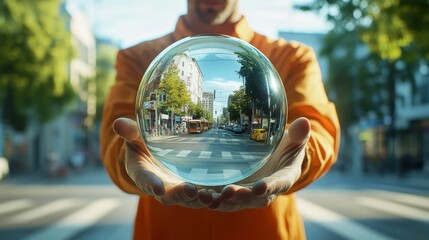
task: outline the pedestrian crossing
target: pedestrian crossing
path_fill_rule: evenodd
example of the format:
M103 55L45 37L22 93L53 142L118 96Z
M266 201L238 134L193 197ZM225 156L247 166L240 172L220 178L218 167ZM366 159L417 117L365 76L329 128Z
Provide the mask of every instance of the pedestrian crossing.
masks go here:
M254 145L263 145L263 143L254 141L247 138L242 137L242 138L219 137L192 137L174 136L170 136L162 137L162 136L150 141L153 142L176 143L177 144L198 144L205 143L210 144L225 145L247 145L245 146Z
M154 145L148 145L148 148L153 152L155 156L162 158L160 159L177 158L186 158L187 161L199 161L202 159L209 159L213 162L218 162L234 160L234 162L241 162L258 161L263 159L267 157L270 152L266 151L265 152L261 151L256 152L248 151L212 151L202 150L178 149L165 149L153 146Z
M364 239L379 240L404 239L389 230L399 229L406 232L410 239L425 239L429 234L429 196L418 196L411 194L380 190L371 190L367 191L355 191L349 202L345 203L348 211L346 211L336 204L329 205L318 198L312 198L307 195L298 194L297 206L305 222L310 222L319 226L332 235L333 233L339 239ZM0 200L0 239L12 239L3 234L7 230L14 229L22 234L18 239L31 240L58 239L76 239L77 235L85 233L89 228L94 228L115 211L122 206L129 205L129 201L124 202L122 198L68 198L53 199L45 202L37 198L23 198L4 200ZM384 227L379 229L380 224L376 225L367 224L363 219L371 219L371 215L365 216L364 212L369 212L378 217L371 221L383 221L383 219L402 219L402 221L414 221L413 225L422 225L420 232L409 229L401 229L401 222L388 221ZM118 223L117 230L124 234L124 228L131 237L133 216L130 216L128 229L122 225ZM103 240L117 239L118 236L107 236L103 235ZM362 213L359 217L351 216L350 211ZM335 200L335 195L344 193L332 191L331 198ZM319 234L316 239L328 239ZM201 170L194 169L196 174L201 174ZM90 239L102 239L93 237L97 235L92 234ZM21 231L29 228L36 230L28 231ZM115 224L110 226L115 229ZM311 232L311 228L306 230Z

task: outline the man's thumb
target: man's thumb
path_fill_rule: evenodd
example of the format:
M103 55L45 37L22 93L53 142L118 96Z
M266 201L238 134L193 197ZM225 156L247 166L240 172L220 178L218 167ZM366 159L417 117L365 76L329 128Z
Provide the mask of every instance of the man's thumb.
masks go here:
M311 126L310 122L307 118L303 117L301 117L292 122L288 130L289 137L292 142L301 144L305 141L306 141L310 134Z
M139 139L140 137L139 130L137 124L134 120L127 118L119 118L115 120L113 124L113 128L114 132L120 136L127 141L131 142Z

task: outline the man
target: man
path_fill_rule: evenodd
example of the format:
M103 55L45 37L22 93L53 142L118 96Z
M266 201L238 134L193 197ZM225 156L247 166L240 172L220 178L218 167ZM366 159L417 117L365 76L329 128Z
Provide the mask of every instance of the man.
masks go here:
M188 0L188 13L180 17L173 32L155 40L144 42L119 52L117 62L117 77L105 106L101 135L101 145L104 165L115 184L125 192L140 195L140 200L135 223L134 239L305 239L302 221L296 209L294 192L306 186L327 172L335 161L339 144L339 129L336 111L333 105L328 101L321 78L320 69L313 52L310 48L298 43L290 43L283 40L274 41L251 30L245 18L239 11L239 0ZM254 183L250 186L230 185L216 191L207 189L198 188L191 184L183 182L162 169L158 163L149 157L147 148L141 139L136 125L134 108L136 92L143 74L155 56L171 44L185 37L203 33L224 34L236 37L248 42L263 52L275 66L284 84L288 99L288 130L270 161L251 178Z

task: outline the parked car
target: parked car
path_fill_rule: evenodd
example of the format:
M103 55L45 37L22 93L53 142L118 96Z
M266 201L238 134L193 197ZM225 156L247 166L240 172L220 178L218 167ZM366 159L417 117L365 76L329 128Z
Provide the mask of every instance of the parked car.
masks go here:
M240 135L243 131L243 128L240 126L236 126L233 128L233 132L236 133L240 133Z
M265 141L267 137L267 130L265 129L253 129L250 135L250 139L252 139L256 141Z
M1 180L6 177L9 173L9 166L8 162L5 157L0 157L0 180Z

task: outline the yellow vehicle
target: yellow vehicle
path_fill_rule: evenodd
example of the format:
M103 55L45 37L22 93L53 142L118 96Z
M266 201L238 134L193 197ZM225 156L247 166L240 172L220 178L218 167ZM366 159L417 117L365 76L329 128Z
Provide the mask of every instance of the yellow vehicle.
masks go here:
M250 135L250 139L252 139L256 141L265 141L267 137L267 130L265 129L253 129Z

